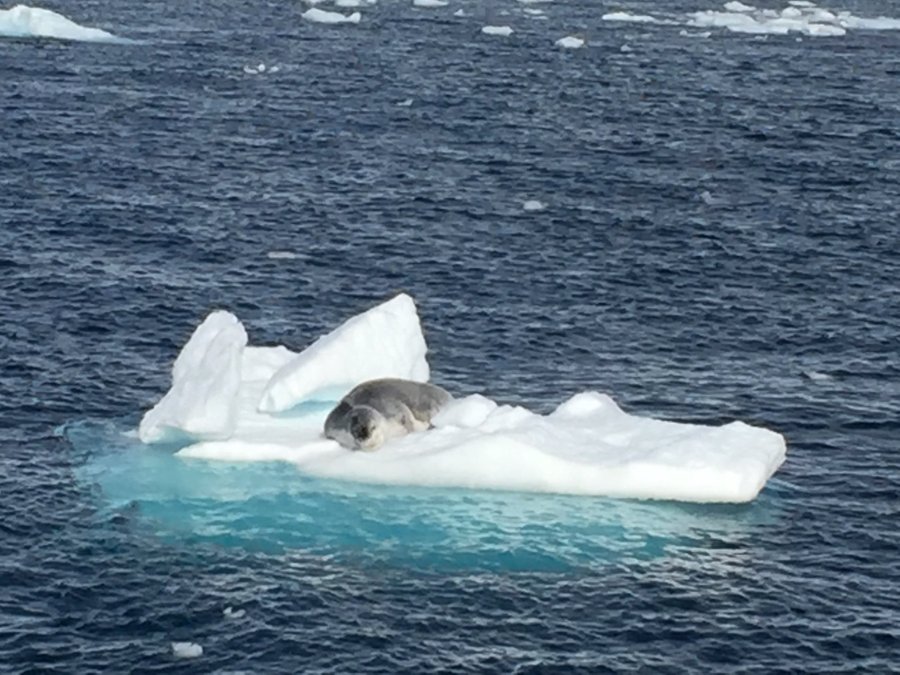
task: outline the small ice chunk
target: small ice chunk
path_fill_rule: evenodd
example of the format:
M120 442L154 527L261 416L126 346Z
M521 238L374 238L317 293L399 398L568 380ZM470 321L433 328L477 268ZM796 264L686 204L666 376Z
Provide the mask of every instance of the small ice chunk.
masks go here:
M235 610L229 606L223 610L223 614L225 618L232 619L239 619L245 616L246 612L244 609L239 609Z
M804 376L813 381L820 382L829 381L834 379L833 376L826 373L815 371L809 370L811 371L804 371Z
M629 53L633 51L632 47L626 43L626 44L621 45L620 50L620 52L625 53Z
M461 8L453 12L453 16L459 17L463 17L467 15L466 14L465 11Z
M357 8L363 6L365 3L361 0L334 0L334 5L339 8Z
M509 36L513 33L513 29L509 26L497 26L489 25L482 27L481 32L488 35L499 36Z
M354 12L348 16L341 13L323 10L313 7L301 13L301 17L309 21L328 24L335 24L348 23L357 24L361 21L361 16L360 12Z
M605 21L631 22L638 23L656 23L657 19L651 16L634 14L618 11L620 12L613 12L602 15L601 19Z
M300 256L296 253L291 251L281 250L275 250L267 252L267 257L270 259L296 259ZM272 72L275 72L275 69L273 68Z
M221 439L229 437L234 429L237 410L237 397L241 381L241 365L242 353L247 343L246 331L236 317L227 311L217 311L210 314L194 332L178 356L172 368L172 386L163 398L143 416L139 428L139 437L143 443L153 443L184 435L197 439Z
M413 102L413 98L408 98L401 101L396 104L401 107L408 107L412 106Z
M201 645L191 642L172 642L171 646L173 654L176 658L195 658L201 656L203 653L203 649Z
M444 0L413 0L413 6L421 8L438 8L447 6L449 3Z
M320 338L272 376L263 393L258 405L259 412L273 413L285 411L303 401L318 398L322 400L337 400L356 384L371 379L393 377L426 382L429 376L429 367L425 357L427 349L415 305L411 297L405 294L400 294L394 298L350 319L330 333Z
M751 12L757 9L753 6L747 5L743 3L736 0L733 0L724 4L724 9L730 12Z
M531 212L532 211L540 211L546 209L546 204L538 200L534 199L530 199L525 201L522 205L523 210Z
M585 39L574 36L567 36L557 40L554 44L558 47L569 49L574 49L583 47L585 43Z

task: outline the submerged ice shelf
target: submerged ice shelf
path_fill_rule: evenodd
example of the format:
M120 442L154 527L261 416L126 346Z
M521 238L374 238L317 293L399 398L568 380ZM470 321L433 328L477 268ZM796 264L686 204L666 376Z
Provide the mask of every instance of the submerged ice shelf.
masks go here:
M434 429L393 440L374 453L352 452L322 437L322 425L332 405L358 382L378 377L399 377L427 382L429 375L425 342L414 302L402 294L349 320L299 354L282 347L247 347L246 333L237 318L225 312L215 312L197 329L174 363L172 389L142 420L139 431L142 441L189 441L177 454L182 458L238 462L285 461L311 476L384 484L492 489L702 502L745 502L753 500L785 458L785 440L778 433L737 422L716 427L660 421L624 413L609 396L592 391L575 395L548 415L539 415L521 407L504 406L478 395L455 400L434 421Z

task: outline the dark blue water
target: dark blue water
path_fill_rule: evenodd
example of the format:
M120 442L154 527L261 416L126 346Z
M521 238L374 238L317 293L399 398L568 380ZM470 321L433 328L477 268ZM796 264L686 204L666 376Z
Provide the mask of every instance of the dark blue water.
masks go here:
M469 18L388 1L366 10L358 27L305 24L295 3L130 3L105 1L49 5L72 19L141 41L132 45L0 40L0 671L5 673L294 672L887 672L900 670L900 408L898 212L900 208L899 32L850 31L841 38L681 36L679 25L633 26L600 21L601 13L622 8L674 17L715 3L556 3L544 7L548 20L528 19L512 1L464 5ZM754 504L728 507L354 485L305 478L279 466L189 465L162 453L140 453L124 434L168 387L170 364L192 330L211 308L229 308L246 324L253 343L302 345L399 289L415 296L428 338L434 380L458 393L477 392L544 412L583 388L605 390L633 413L708 424L740 419L777 430L788 438L788 460ZM869 17L898 15L892 3L862 0L828 7ZM195 641L205 649L200 659L174 659L172 641ZM561 52L552 41L578 31L590 39L586 49ZM480 35L484 23L508 23L517 31L507 40ZM248 75L242 67L263 62L279 71ZM544 211L524 212L528 198L548 204Z

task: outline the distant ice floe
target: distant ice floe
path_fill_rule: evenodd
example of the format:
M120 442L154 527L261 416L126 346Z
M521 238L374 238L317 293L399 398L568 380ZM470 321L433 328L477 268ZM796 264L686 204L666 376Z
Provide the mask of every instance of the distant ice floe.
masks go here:
M203 654L203 650L202 646L196 643L188 642L172 642L171 646L173 654L176 658L197 658Z
M702 28L711 27L725 28L735 33L784 35L790 33L798 33L814 37L843 36L850 29L890 30L900 28L900 19L882 17L871 19L857 17L848 11L833 11L819 7L813 3L800 0L795 0L781 10L771 9L761 9L735 1L726 3L723 11L706 10L691 13L688 18L689 25Z
M507 37L513 34L513 29L509 26L499 26L490 25L482 27L481 32L488 35L497 36L505 36Z
M438 8L447 6L449 3L445 0L413 0L413 6L421 8Z
M107 42L124 40L104 30L79 25L61 14L45 9L23 5L17 5L7 10L0 9L0 37L25 38L31 37L60 39L78 41Z
M317 7L312 7L301 14L302 18L312 22L328 24L340 24L345 23L358 24L361 20L361 13L357 12L347 15L337 12L318 9Z
M532 200L526 200L522 205L523 210L528 211L540 211L546 209L546 204L538 200L530 199Z
M345 9L349 9L370 6L376 4L378 0L334 0L335 7Z
M634 23L657 23L658 19L648 15L638 15L619 11L621 12L613 12L602 15L601 19L605 21L633 22Z
M433 419L434 429L394 439L373 453L349 451L321 435L324 419L340 397L359 382L389 375L425 381L429 376L425 342L415 304L409 296L402 294L352 318L298 354L283 347L257 347L246 345L246 332L236 318L226 312L214 312L198 328L175 361L172 390L144 418L140 428L161 430L160 421L192 442L176 454L186 460L243 462L286 461L302 473L326 478L398 485L493 489L704 502L745 502L753 499L784 460L786 449L781 434L735 421L718 427L668 422L624 413L610 397L593 390L574 395L545 416L522 407L502 405L478 394L457 398ZM162 434L141 434L143 440L163 439Z
M673 21L669 19L663 20L650 15L635 14L619 11L603 14L602 19L606 21L686 25L699 28L723 28L732 32L759 35L785 35L791 33L817 37L842 36L850 29L881 30L900 30L900 19L886 17L870 18L857 17L848 11L832 11L807 0L792 0L782 9L763 9L735 0L724 3L722 10L704 10L692 12ZM693 37L708 37L708 31L693 33L681 31L681 35Z
M567 36L557 40L554 44L558 47L569 49L574 49L583 47L586 41L582 38L574 36Z
M238 619L243 618L246 614L246 610L240 609L235 610L229 606L223 610L223 617L230 619Z

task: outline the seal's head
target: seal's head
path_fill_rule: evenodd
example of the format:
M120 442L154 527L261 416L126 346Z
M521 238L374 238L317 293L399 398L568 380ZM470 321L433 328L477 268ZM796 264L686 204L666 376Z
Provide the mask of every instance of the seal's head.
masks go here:
M374 450L385 442L384 433L385 420L382 414L369 406L356 406L350 414L349 421L350 433L357 449L366 450Z

